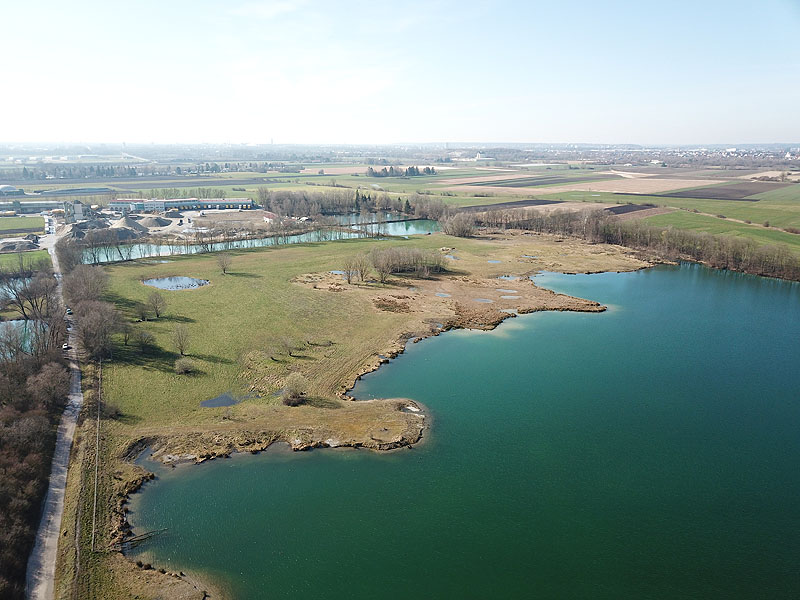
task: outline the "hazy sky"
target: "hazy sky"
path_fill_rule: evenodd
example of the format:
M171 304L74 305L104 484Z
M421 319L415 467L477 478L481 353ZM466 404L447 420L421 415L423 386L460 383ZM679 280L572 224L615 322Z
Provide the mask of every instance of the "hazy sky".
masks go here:
M441 0L408 1L220 0L3 0L0 42L0 141L213 142L340 143L448 142L628 142L641 144L800 142L800 0L673 0L668 2L575 0L570 2Z

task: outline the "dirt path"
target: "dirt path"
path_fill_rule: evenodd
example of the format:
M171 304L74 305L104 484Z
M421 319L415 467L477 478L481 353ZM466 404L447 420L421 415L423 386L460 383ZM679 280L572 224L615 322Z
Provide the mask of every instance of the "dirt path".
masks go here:
M44 504L42 516L36 536L36 541L27 566L26 598L38 600L52 600L54 592L55 569L60 528L63 513L65 489L70 453L77 421L83 402L81 386L81 374L74 350L69 351L71 378L70 394L58 428L56 445L52 463L48 489ZM53 244L47 244L58 281L58 295L63 301L61 285L61 274ZM68 344L74 348L76 340L74 332L69 332Z

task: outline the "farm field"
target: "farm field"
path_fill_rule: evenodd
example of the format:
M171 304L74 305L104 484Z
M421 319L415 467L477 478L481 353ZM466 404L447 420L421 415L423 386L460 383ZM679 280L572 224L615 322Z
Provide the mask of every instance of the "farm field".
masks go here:
M40 216L22 217L17 216L13 217L0 217L0 237L6 237L19 235L20 236L30 233L34 233L38 234L43 233L44 227L44 219Z
M701 231L716 234L735 235L749 238L759 243L766 245L780 243L789 247L794 252L800 255L800 235L792 234L773 228L767 228L757 225L750 225L731 221L724 219L682 211L675 212L647 217L643 220L652 225L665 227L670 226L682 229Z
M554 200L613 203L623 204L628 203L649 203L659 206L696 210L709 215L723 215L728 218L744 221L749 220L753 223L760 225L767 221L774 227L791 227L800 228L800 185L794 185L759 194L750 198L757 201L723 200L666 197L658 195L635 195L572 191L559 194L548 194L540 197Z
M792 187L792 184L767 182L748 182L744 183L726 183L715 185L664 193L659 195L666 197L673 197L707 199L734 200L748 200L755 195L783 189L788 187Z
M51 259L47 250L34 250L22 253L23 260L25 264L29 264L43 260L45 260L49 263ZM19 264L19 253L7 253L3 254L0 254L0 268L12 267Z

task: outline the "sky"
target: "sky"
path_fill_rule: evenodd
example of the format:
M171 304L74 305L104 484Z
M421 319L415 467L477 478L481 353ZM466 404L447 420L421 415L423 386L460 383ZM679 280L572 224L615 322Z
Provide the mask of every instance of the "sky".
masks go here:
M633 143L647 145L800 142L800 0L673 0L669 2L574 0L570 2L446 0L405 1L295 0L2 0L0 46L0 142L259 143L377 144L439 142Z

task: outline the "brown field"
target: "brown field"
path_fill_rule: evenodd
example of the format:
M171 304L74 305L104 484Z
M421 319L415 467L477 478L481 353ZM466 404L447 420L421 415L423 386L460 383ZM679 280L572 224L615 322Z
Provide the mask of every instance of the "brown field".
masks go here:
M616 215L617 220L622 221L641 219L648 217L672 212L676 210L676 209L664 207L654 207L650 208L643 208L639 210L631 211L619 214Z
M599 203L572 202L566 201L549 201L537 199L515 201L488 205L465 207L464 211L475 212L486 212L491 210L528 209L533 209L545 212L551 212L556 210L573 211L596 210L617 206L617 204Z
M755 179L761 177L780 177L783 173L787 172L789 173L788 178L791 181L800 181L800 172L784 171L771 170L769 171L747 172L750 174L739 175L736 179Z
M479 183L483 182L488 183L499 181L503 181L515 179L529 179L532 177L530 173L520 173L516 175L503 174L501 175L492 175L473 177L464 177L444 179L437 182L437 184L454 186L461 185Z
M338 175L361 174L366 173L368 167L366 166L329 167L324 165L319 165L319 166L304 168L299 172L303 174L317 174L321 168L326 175Z
M476 191L493 192L497 194L516 194L523 192L542 194L576 191L601 192L652 195L689 188L696 188L708 184L708 180L662 179L650 177L628 178L551 186L546 186L526 188L512 188L496 186L472 186L466 187L461 185L444 188L448 190L464 192L468 190L472 193Z
M702 189L685 189L678 191L659 194L664 197L683 198L715 199L724 200L744 200L754 195L775 190L792 185L788 183L766 182L747 182L745 183L734 183L730 185L725 185L701 188ZM758 201L758 199L754 199L750 201Z

